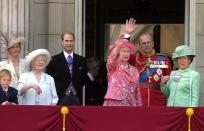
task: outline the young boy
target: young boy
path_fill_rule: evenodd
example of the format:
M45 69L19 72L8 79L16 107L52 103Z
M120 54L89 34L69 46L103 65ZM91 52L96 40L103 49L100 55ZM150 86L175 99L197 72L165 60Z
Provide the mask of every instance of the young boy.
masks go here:
M0 71L0 104L3 105L13 105L18 104L17 94L18 94L16 89L12 87L9 87L9 85L11 81L11 74L9 70L5 69L4 69Z

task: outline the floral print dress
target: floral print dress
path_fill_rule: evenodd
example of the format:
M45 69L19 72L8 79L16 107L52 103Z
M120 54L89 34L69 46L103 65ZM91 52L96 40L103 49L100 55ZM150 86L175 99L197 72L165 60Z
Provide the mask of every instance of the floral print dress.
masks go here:
M108 87L107 92L104 99L104 106L140 106L142 105L140 92L138 86L139 74L136 68L136 67L133 66L127 63L121 63L117 58L118 54L119 53L113 50L109 56L106 64L108 72Z

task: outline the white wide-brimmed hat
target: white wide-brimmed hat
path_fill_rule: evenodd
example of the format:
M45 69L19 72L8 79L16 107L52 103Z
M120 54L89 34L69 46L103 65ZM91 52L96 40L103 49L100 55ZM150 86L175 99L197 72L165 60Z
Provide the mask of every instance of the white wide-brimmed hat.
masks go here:
M0 43L4 45L5 49L8 49L14 45L18 43L20 43L20 47L21 46L23 45L25 41L25 37L21 36L13 35L10 36L6 33L2 33L1 31L0 38Z
M44 49L37 49L29 53L26 57L26 66L29 72L30 70L31 72L31 63L36 57L40 55L44 55L46 59L45 60L45 66L47 66L48 65L51 58L51 56L48 50Z

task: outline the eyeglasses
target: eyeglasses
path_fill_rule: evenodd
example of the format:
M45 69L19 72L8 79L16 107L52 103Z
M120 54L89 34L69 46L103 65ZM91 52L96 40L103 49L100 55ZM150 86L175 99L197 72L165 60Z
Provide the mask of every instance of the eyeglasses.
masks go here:
M150 41L146 41L144 42L139 42L143 45L149 45L153 43Z

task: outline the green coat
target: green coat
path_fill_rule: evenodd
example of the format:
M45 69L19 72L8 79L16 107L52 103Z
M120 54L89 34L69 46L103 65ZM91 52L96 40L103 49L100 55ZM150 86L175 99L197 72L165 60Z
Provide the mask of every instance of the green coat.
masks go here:
M167 106L174 106L191 107L195 107L199 106L200 102L200 74L192 69L190 68L186 68L188 69L182 70L181 69L174 71L172 71L170 75L170 79L167 83L167 84L162 86L161 89L164 94L168 99L167 104ZM191 84L191 90L190 87L190 82Z

